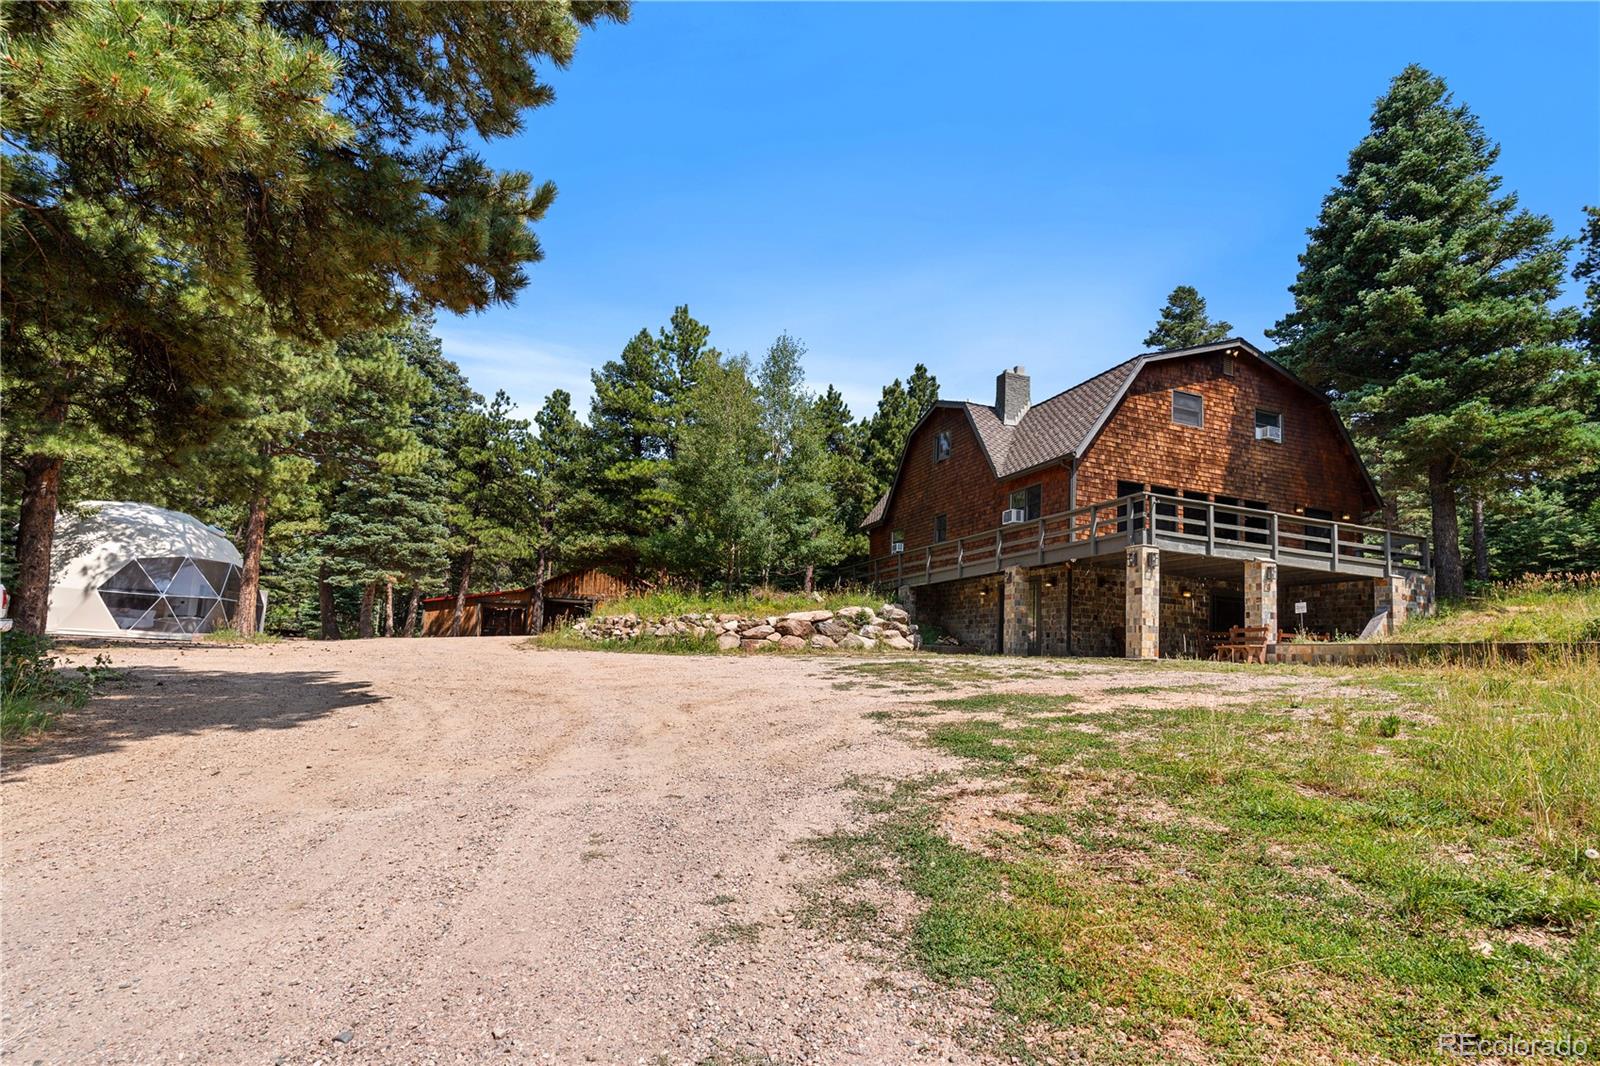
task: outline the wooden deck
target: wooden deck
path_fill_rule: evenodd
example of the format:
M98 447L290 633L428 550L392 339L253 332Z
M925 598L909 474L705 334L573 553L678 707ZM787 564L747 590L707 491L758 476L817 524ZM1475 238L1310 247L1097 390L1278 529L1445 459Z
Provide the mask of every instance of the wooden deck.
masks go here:
M1219 559L1251 560L1272 559L1285 568L1354 577L1381 577L1432 570L1426 537L1383 528L1144 492L869 560L862 576L872 584L887 586L925 585L996 573L1015 566L1034 567L1122 554L1130 546L1149 545L1174 554Z

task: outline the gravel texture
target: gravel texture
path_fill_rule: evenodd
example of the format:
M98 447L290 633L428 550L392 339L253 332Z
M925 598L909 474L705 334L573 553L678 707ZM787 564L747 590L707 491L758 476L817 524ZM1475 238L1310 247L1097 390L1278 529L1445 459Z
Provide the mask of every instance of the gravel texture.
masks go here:
M951 1019L923 978L862 954L796 919L802 888L821 874L804 840L851 823L848 778L919 774L943 764L863 716L893 696L834 687L836 665L804 657L697 657L523 650L511 639L481 638L112 650L128 681L39 741L7 752L3 777L3 1057L10 1062L276 1063L351 1062L965 1062L975 1053L950 1039Z

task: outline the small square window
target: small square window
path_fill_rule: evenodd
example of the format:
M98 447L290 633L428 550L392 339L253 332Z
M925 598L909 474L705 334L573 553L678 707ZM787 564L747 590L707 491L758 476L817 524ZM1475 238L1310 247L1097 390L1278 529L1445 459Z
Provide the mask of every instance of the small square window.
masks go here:
M1196 393L1174 390L1172 394L1172 421L1176 424L1194 427L1203 427L1203 397Z
M1023 510L1026 514L1026 519L1030 521L1039 519L1042 509L1042 485L1033 485L1026 488L1013 491L1009 496L1009 505L1010 509Z
M1255 439L1282 442L1282 416L1279 412L1262 409L1255 409Z
M934 456L936 461L943 461L949 458L951 453L951 444L949 432L941 431L936 434L934 445Z
M947 516L944 514L937 514L934 519L934 527L933 538L935 543L942 543L946 541L947 537Z

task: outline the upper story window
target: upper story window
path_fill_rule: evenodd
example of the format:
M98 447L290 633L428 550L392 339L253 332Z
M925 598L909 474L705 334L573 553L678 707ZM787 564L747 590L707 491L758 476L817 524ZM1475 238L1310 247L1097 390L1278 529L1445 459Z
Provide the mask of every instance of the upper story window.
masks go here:
M1172 390L1172 411L1171 415L1173 423L1193 427L1203 427L1204 422L1203 405L1203 398L1200 394L1178 390Z
M905 547L904 534L902 530L892 530L890 537L890 551L893 553L899 553L903 552Z
M947 539L947 516L944 514L937 514L934 519L933 539L935 543L944 543Z
M1037 520L1042 514L1042 485L1033 485L1011 492L1008 499L1008 509L1021 510L1026 513L1026 520Z
M951 453L951 445L950 434L946 431L939 431L934 438L934 457L936 461L942 461L949 458Z
M1257 408L1255 412L1255 439L1260 440L1268 440L1282 443L1282 417L1280 412Z

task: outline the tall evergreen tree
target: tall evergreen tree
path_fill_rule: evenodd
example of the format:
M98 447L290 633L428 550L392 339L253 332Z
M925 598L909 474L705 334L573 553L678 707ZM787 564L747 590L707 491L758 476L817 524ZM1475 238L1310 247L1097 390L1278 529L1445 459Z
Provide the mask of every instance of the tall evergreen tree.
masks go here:
M1499 153L1470 110L1454 103L1442 79L1415 65L1401 72L1372 111L1371 132L1352 150L1347 171L1325 199L1292 288L1296 307L1270 333L1283 346L1279 354L1303 379L1332 396L1362 439L1383 441L1385 466L1406 483L1426 484L1431 506L1438 592L1448 599L1464 592L1457 497L1469 475L1503 484L1534 471L1557 472L1595 445L1591 429L1571 401L1571 374L1578 356L1564 341L1572 334L1575 316L1549 306L1560 290L1568 242L1553 239L1550 219L1517 210L1516 196L1499 194L1500 179L1490 171Z
M859 528L876 499L873 481L864 460L867 431L865 424L856 422L841 393L831 385L817 400L815 413L827 458L826 480L834 514L834 525L842 539L841 557L854 557L867 553L866 535Z
M1146 347L1157 350L1169 350L1199 346L1222 340L1231 335L1232 325L1224 320L1213 321L1208 318L1205 300L1193 286L1180 285L1171 292L1159 314L1158 322L1143 342Z
M878 408L868 423L864 458L872 481L872 500L876 499L886 491L893 480L900 458L910 434L925 413L938 400L938 383L923 364L918 363L904 384L898 379L883 388Z

